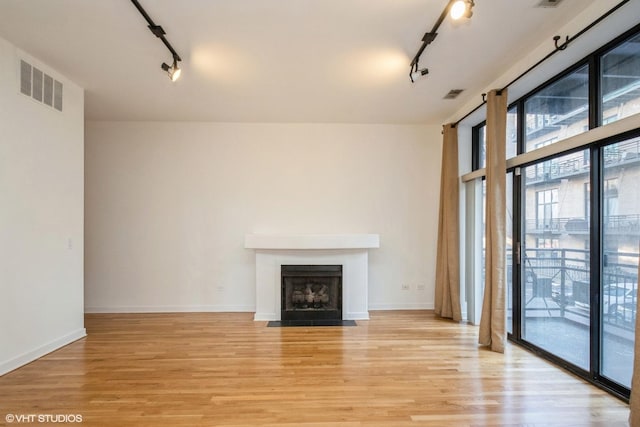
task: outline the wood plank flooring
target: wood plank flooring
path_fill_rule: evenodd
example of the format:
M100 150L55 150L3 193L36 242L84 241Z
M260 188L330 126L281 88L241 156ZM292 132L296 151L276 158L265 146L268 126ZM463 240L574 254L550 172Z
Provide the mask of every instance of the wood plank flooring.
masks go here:
M105 314L86 316L87 337L0 378L0 426L8 414L81 414L83 423L55 424L93 426L283 426L328 427L389 426L627 426L628 405L515 346L509 344L505 356L477 347L477 327L437 319L430 311L371 312L371 321L358 321L357 327L316 327L266 328L266 322L252 322L252 313ZM44 425L13 422L6 425Z

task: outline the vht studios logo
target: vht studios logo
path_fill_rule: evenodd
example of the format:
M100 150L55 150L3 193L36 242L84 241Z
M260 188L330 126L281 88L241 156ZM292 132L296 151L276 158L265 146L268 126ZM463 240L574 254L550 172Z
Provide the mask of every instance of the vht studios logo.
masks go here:
M4 420L8 423L82 423L82 415L78 414L7 414Z

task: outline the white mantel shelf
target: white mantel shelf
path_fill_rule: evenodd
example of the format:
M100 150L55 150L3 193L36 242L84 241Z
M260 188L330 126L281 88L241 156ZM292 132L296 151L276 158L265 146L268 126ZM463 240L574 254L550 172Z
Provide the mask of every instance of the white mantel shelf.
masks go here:
M371 249L380 247L380 240L378 234L247 234L245 237L245 248L250 249L255 249L296 250L308 250L339 249Z

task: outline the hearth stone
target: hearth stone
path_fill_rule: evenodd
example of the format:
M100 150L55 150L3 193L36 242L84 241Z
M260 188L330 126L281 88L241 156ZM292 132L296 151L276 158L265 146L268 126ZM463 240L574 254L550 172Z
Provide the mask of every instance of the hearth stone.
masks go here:
M271 321L267 322L267 327L297 327L320 326L357 326L356 320L292 320L290 321Z

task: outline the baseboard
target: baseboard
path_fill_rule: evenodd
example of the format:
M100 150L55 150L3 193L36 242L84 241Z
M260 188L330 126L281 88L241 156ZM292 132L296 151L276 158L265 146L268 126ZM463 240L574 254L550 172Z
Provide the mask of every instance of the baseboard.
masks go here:
M370 305L369 310L434 310L434 303L411 303L409 304L388 304Z
M218 305L206 305L202 306L85 306L85 313L162 313L185 312L255 312L255 306L235 305L222 306Z
M21 367L42 357L56 350L82 338L86 337L86 328L82 328L32 350L12 359L0 363L0 376Z
M106 313L162 313L185 312L255 312L255 306L235 305L222 306L218 305L212 306L207 305L205 306L85 306L85 313L91 314ZM417 304L383 304L370 306L368 310L434 310L434 303L423 303ZM363 313L355 312L346 314L346 318L350 319L359 320L368 319L368 313ZM261 313L256 315L254 320L265 321L276 320L273 315Z
M349 313L345 313L344 317L342 317L346 320L368 320L369 318L369 313L367 312L351 312Z

